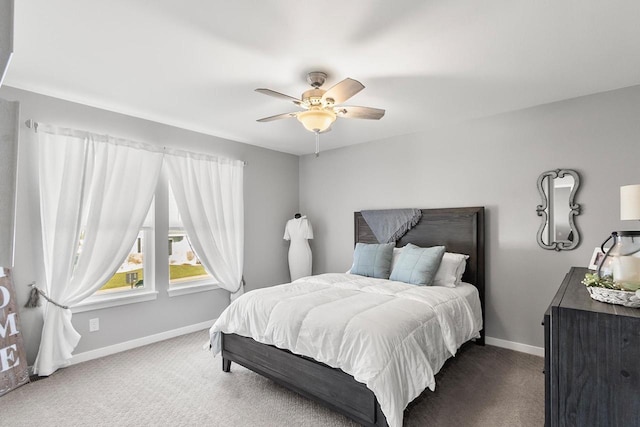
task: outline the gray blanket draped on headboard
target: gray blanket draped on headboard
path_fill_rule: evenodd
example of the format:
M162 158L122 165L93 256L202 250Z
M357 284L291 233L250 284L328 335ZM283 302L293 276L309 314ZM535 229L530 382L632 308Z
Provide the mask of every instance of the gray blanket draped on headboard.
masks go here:
M394 242L398 240L414 226L418 223L422 215L421 209L389 209L387 210L366 210L360 211L363 217L376 237L379 243L385 243Z

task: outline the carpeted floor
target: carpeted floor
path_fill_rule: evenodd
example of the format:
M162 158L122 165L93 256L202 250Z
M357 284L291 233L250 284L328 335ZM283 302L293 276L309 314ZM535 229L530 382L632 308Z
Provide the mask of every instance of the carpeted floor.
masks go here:
M0 398L0 425L5 426L333 426L356 426L345 417L297 395L233 363L231 374L222 373L220 357L214 358L202 348L208 337L207 330L191 334L69 367L59 371L50 377L21 387ZM543 360L538 357L489 346L481 347L473 345L465 347L438 375L436 393L426 391L406 408L404 426L542 426L544 422L543 397L544 393Z

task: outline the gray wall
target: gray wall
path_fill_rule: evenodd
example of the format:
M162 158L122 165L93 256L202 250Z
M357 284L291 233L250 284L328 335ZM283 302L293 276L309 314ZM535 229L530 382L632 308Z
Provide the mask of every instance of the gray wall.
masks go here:
M640 120L640 86L495 116L421 133L324 152L317 158L310 156L297 157L6 87L0 89L1 98L21 101L21 122L29 119L167 146L243 159L250 163L245 170L245 275L248 290L288 281L286 254L288 246L282 239L284 223L298 210L308 215L314 227L314 272L345 271L350 267L353 244L353 212L361 209L413 207L426 208L481 205L487 207L487 336L542 347L541 317L567 269L573 265L586 266L593 250L614 229L639 229L638 224L619 221L619 185L640 183ZM83 336L75 353L95 349L213 319L228 304L228 293L219 291L169 298L163 284L157 284L158 300L74 315L74 325ZM577 198L584 212L576 219L584 240L575 251L557 253L540 249L534 241L539 222L534 209L540 202L534 181L542 171L558 168L578 169L583 181ZM26 173L32 158L24 141L34 136L22 125L20 138L14 279L20 306L26 301L30 281L42 281L41 256L38 252L39 236L33 177ZM20 316L30 364L37 353L42 322L40 311L21 309ZM100 332L88 333L88 318L100 317ZM167 276L163 265L156 273L162 278ZM393 120L392 110L383 120Z
M16 182L16 172L17 160L19 103L0 99L0 234L1 238L0 245L0 266L8 268L13 267L14 220L15 214Z
M171 147L240 159L249 162L244 174L245 190L245 274L247 290L288 281L287 246L282 237L285 222L299 209L298 157L127 116L3 86L0 90L0 97L20 102L21 123L30 118L37 121ZM161 263L156 270L158 298L153 301L76 314L72 317L74 326L82 336L75 354L215 319L228 304L228 292L220 290L169 298L167 294L167 267ZM28 293L27 284L35 280L42 284L42 268L35 177L27 172L33 159L29 142L35 135L22 124L20 130L16 232L14 278L19 306L25 305ZM33 363L40 340L42 317L40 310L21 309L20 314L29 363ZM100 317L100 331L88 333L89 318ZM157 236L156 250L166 250L166 236ZM166 215L155 218L158 222L167 224Z
M346 271L350 266L353 247L353 211L382 208L424 208L486 206L487 291L486 330L488 336L539 347L543 346L542 316L570 266L587 266L592 252L613 229L639 229L638 223L619 221L619 189L620 185L640 183L640 85L630 88L569 100L423 132L321 153L320 157L305 156L300 159L300 207L313 223L315 235L312 245L314 256L314 274L331 271ZM540 221L534 209L540 202L535 181L541 172L558 168L576 169L582 176L582 186L576 197L583 210L577 221L583 240L576 250L560 253L541 249L536 242L536 234ZM394 120L392 110L383 120Z
M13 52L14 20L14 0L0 0L0 86L1 86Z

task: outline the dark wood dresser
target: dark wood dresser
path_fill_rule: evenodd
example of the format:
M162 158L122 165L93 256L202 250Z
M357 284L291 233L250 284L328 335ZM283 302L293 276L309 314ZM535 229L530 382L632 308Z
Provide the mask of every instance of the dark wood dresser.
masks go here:
M592 299L581 281L588 269L573 267L568 273L544 316L545 348L545 426L640 426L640 309L598 302Z

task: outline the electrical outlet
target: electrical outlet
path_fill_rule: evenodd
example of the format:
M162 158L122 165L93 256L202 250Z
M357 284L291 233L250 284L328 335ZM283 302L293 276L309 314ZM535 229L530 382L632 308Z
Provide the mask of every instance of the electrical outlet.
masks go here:
M89 320L89 331L92 332L99 331L99 318L94 318Z

